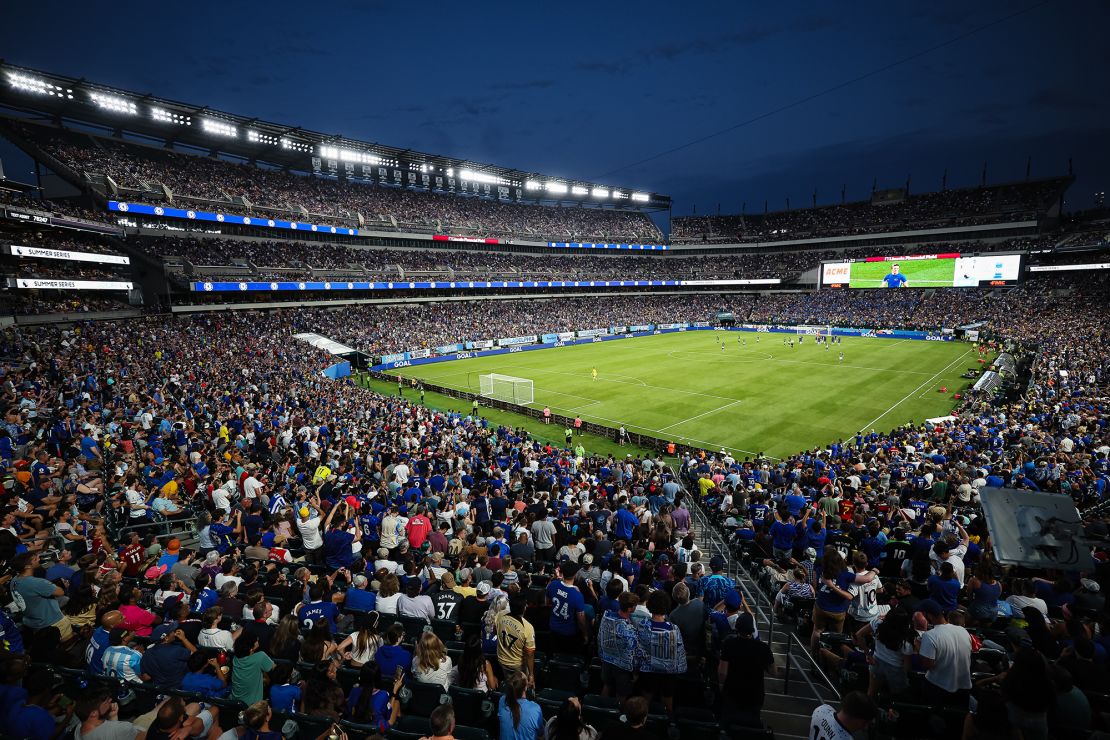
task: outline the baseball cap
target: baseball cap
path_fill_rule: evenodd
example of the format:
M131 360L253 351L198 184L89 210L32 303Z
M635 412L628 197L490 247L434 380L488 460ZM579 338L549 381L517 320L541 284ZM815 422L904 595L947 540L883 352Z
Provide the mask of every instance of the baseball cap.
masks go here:
M816 559L817 555L816 549L811 547L805 549L805 554L808 559Z
M145 575L146 579L150 580L158 578L167 571L167 566L163 564L163 565L152 566L146 570Z
M482 581L476 586L476 591L479 596L485 596L489 595L492 589L491 583L487 581Z
M755 630L754 620L750 614L744 613L738 616L734 628L737 633L741 635L749 636L754 634Z
M173 538L168 541L166 548L166 552L169 554L175 554L179 553L181 544L179 538Z
M724 569L726 563L724 557L718 555L711 558L710 564L711 570L720 570Z
M310 510L307 506L303 506L299 511L300 516L306 518L310 516Z
M359 504L358 499L352 495L348 495L345 500L348 505L352 508L358 508Z
M741 595L736 590L731 590L726 593L724 600L726 607L730 609L738 609L742 603Z

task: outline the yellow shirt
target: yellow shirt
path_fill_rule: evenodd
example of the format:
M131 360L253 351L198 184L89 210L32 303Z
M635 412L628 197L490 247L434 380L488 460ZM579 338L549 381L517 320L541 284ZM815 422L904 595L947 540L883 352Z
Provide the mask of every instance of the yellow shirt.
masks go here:
M315 471L313 477L313 482L314 484L327 479L332 473L331 469L324 465L320 465Z
M701 496L704 497L708 491L716 487L714 483L710 478L701 478L698 480L698 484L700 491Z
M503 667L520 670L522 664L525 648L534 650L536 645L534 628L528 621L515 618L506 613L498 617L495 626L497 633L497 658Z
M469 596L476 596L477 592L475 587L462 586L456 585L453 590L457 593L461 595L465 598Z

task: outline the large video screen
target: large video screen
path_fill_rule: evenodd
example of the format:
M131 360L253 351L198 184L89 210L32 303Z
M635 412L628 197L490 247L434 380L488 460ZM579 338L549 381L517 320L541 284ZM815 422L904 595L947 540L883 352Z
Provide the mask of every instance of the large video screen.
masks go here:
M823 287L872 289L893 288L934 288L1000 286L1016 284L1020 279L1022 254L963 256L957 253L948 254L872 257L864 259L822 263L822 283Z

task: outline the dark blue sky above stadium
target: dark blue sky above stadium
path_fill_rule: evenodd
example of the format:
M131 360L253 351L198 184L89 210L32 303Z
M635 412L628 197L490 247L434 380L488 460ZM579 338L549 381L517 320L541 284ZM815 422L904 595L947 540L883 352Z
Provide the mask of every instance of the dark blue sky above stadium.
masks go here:
M1110 185L1110 102L1105 94L1110 63L1110 5L1094 0L1065 3L865 3L859 4L625 3L139 3L122 0L108 4L17 3L6 9L0 35L0 55L12 62L315 130L540 172L668 193L675 197L675 214L738 211L744 202L749 212L810 204L816 188L819 203L866 197L876 179L879 187L899 187L911 176L911 191L936 190L946 168L948 187L978 184L985 160L990 182L1024 178L1029 155L1034 176L1065 173L1071 156L1079 180L1069 193L1069 208L1090 207L1094 192ZM839 89L664 156L653 156L833 88ZM913 60L883 68L931 48Z

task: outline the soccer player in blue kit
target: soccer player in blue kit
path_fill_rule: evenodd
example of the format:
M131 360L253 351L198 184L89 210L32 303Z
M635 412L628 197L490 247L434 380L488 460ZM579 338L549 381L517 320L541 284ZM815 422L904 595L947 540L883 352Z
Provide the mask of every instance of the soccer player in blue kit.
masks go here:
M892 288L902 288L909 287L909 282L907 277L901 273L899 264L895 263L891 265L891 272L882 279L883 287Z

